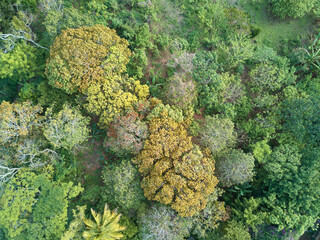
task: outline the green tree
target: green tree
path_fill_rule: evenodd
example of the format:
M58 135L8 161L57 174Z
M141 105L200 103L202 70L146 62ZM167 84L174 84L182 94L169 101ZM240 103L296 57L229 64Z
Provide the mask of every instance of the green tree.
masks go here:
M104 210L103 215L96 213L92 208L91 211L92 215L94 219L94 221L89 219L83 218L83 220L87 228L88 229L83 232L83 237L87 240L93 240L97 239L104 240L112 240L121 239L123 236L120 232L126 229L118 223L120 219L121 215L122 214L117 214L117 210L113 210L112 212L108 209L108 205L106 203Z
M38 69L36 58L36 49L30 46L23 42L16 45L13 50L5 54L0 52L0 65L2 66L0 70L0 74L1 78L9 78L15 81L23 82L35 76L35 74Z
M208 197L208 201L206 206L202 211L195 215L190 218L192 222L192 234L194 234L201 238L207 237L209 232L213 231L219 227L221 222L226 220L230 217L226 210L224 202L218 201L218 198L222 196L223 191L220 189L216 188L214 192Z
M316 94L308 97L298 98L293 98L285 100L282 106L281 117L284 122L283 129L285 130L283 135L288 135L296 142L300 144L305 145L319 146L320 140L319 130L320 128L319 118L320 110L320 96Z
M224 229L225 234L224 232L222 239L227 240L236 240L234 239L241 240L247 240L251 239L250 233L249 233L248 229L243 223L233 220L229 222L228 222L225 228Z
M318 4L316 0L269 0L269 1L272 5L272 9L273 13L283 19L287 16L295 18L300 18L311 11L312 8L317 4Z
M224 187L229 187L233 185L242 184L246 182L252 181L254 173L254 157L250 154L246 154L241 150L237 150L233 149L224 156L219 158L216 163L216 170L218 178Z
M46 122L43 129L43 133L46 138L54 147L59 148L71 149L78 146L83 142L87 140L89 136L89 127L88 129L89 119L82 116L79 110L73 108L66 104L61 111L56 114L52 114L52 109L48 109L46 112Z
M67 230L66 230L61 238L61 240L82 240L82 234L85 229L85 225L83 221L83 219L85 216L85 214L86 206L80 206L82 207L77 206L77 210L73 209L72 210L73 215L73 219L70 223Z
M195 54L193 61L194 68L192 73L193 79L197 82L198 96L198 101L200 106L205 108L207 113L212 114L212 112L224 112L224 109L232 103L236 102L243 94L243 87L241 83L241 79L231 74L227 73L218 74L217 71L221 70L221 64L218 63L218 57L216 52L201 52L201 51Z
M60 239L65 229L67 221L67 209L69 204L69 200L77 196L83 189L79 186L73 186L72 182L66 183L56 182L52 180L51 174L47 173L36 174L27 170L21 170L11 181L7 183L3 192L0 198L0 215L1 213L0 225L4 230L5 234L8 239L56 239Z
M230 69L238 67L243 64L249 59L253 56L254 46L250 38L244 33L237 33L233 35L232 35L228 41L219 43L217 51L218 55L218 62L226 69Z
M263 61L258 64L251 70L249 74L251 78L251 84L253 91L257 92L266 91L275 91L281 88L294 82L296 77L294 75L295 69L289 67L289 61L285 58L278 58L278 61L274 62L270 61Z
M206 116L203 125L202 125L199 133L200 141L201 144L206 147L209 148L212 153L216 153L226 148L226 147L231 145L235 140L235 136L234 125L232 121L230 119L226 118L220 118L220 117L216 115L217 116Z
M127 212L133 209L139 209L139 208L145 199L142 189L140 185L139 172L131 162L130 160L122 160L121 163L114 165L110 166L106 166L103 171L103 179L105 186L103 195L106 201L115 206L119 206L122 210Z
M296 230L298 235L302 235L308 228L313 226L319 215L320 203L319 197L320 192L318 187L320 183L319 170L319 161L320 153L319 149L313 148L305 149L300 152L297 147L290 145L280 145L269 155L265 157L262 167L264 171L259 174L262 174L263 183L262 188L265 189L260 207L261 210L267 213L266 223L277 225L279 230L286 228Z

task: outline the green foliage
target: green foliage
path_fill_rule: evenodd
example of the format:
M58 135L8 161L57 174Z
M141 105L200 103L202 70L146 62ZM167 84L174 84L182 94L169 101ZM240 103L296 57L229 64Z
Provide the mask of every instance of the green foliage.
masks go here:
M253 149L253 154L255 158L259 162L260 162L264 159L266 155L270 154L272 152L271 149L266 140L262 140L264 141L257 142L254 144Z
M224 156L219 158L216 163L217 175L219 180L224 187L229 187L233 185L242 184L246 182L252 181L254 173L254 158L251 154L247 154L240 150L233 150L232 150Z
M0 53L0 66L1 64L0 74L1 78L9 78L15 81L22 82L26 81L31 78L35 77L35 74L38 69L37 62L36 49L30 46L23 42L21 42L15 46L13 50L7 53Z
M228 146L232 145L235 140L236 134L235 136L234 125L233 123L230 119L226 118L221 118L217 115L212 117L210 116L206 116L203 124L200 130L199 135L201 144L206 147L210 149L211 152L215 154L216 153L223 150L224 149Z
M121 214L117 214L117 210L113 210L112 212L108 209L108 205L106 204L102 215L98 213L96 213L91 207L91 212L94 219L94 221L90 219L83 218L83 220L87 228L88 229L83 232L83 238L87 240L93 240L97 239L106 240L114 240L121 239L123 236L120 232L126 229L124 227L119 224L119 219L120 221Z
M286 130L286 134L290 134L295 141L301 144L306 144L310 145L319 146L320 137L319 132L320 125L318 119L320 112L320 100L319 96L316 95L305 98L294 98L286 100L284 102L281 113L281 116L284 121L284 130Z
M320 70L320 61L319 63L320 57L319 53L320 43L320 37L319 32L317 35L311 38L309 44L305 47L304 47L297 49L294 53L298 63L302 65L301 68L306 71L315 72L319 72Z
M278 229L295 229L300 236L307 228L312 227L316 219L318 218L320 201L318 197L319 193L318 186L320 182L319 173L319 149L305 149L301 154L296 146L285 145L281 145L273 150L273 152L264 159L263 164L263 179L264 183L263 188L267 190L262 201L262 207L268 212L267 223L278 225Z
M229 222L228 222L227 226L224 228L225 234L223 235L223 239L226 240L235 240L233 239L242 240L246 240L251 239L251 237L246 227L243 223L233 220Z
M45 107L53 107L54 111L58 111L62 109L64 104L67 103L74 105L76 101L75 100L73 95L68 94L64 91L53 87L46 82L47 81L43 81L38 84L37 83L36 92L36 100L40 106Z
M137 226L135 222L131 221L133 220L125 216L122 216L120 222L119 220L120 225L125 226L126 228L123 232L123 240L132 240L136 239L135 236L137 236L137 235L139 231Z
M103 171L103 180L105 184L103 196L109 203L115 206L119 206L123 211L128 212L139 209L139 208L145 199L140 183L139 174L137 169L133 165L130 160L122 160L120 163L113 165L105 167Z
M193 63L194 67L193 72L193 76L194 80L202 85L206 85L211 83L211 81L214 81L217 76L217 71L219 67L217 60L217 57L215 52L205 51L200 51L196 53L194 58L193 59Z
M262 49L260 53L254 57L259 62L250 72L252 90L256 92L267 91L275 91L280 89L280 88L290 84L294 82L296 78L294 75L295 69L289 66L289 62L287 58L278 56L271 50L269 53L264 51L268 50L267 47L266 49ZM258 57L262 57L259 60Z
M225 39L236 32L238 26L236 25L243 23L245 26L245 18L242 18L240 13L238 16L240 21L234 23L233 25L229 24L232 21L230 17L232 11L237 12L236 10L231 9L227 9L218 1L213 2L211 1L201 0L199 1L188 0L184 1L182 7L185 11L188 26L190 26L190 28L194 28L201 42L208 46L216 45L220 40Z
M185 237L189 236L190 224L187 220L176 215L174 211L168 207L163 206L159 205L154 205L147 209L141 211L138 216L139 235L142 240L153 239L162 240L166 240L170 239L175 240L181 240L185 239Z
M67 210L70 199L76 197L83 189L79 186L73 186L72 182L66 183L62 183L53 181L51 176L47 174L36 174L30 171L25 170L21 170L6 186L0 198L0 215L1 213L0 225L4 229L6 237L10 239L60 239L64 231L67 220Z
M36 88L36 84L34 83L25 83L21 89L20 88L19 96L19 100L21 101L25 101L29 100L33 102L36 102L37 95Z
M63 109L56 114L53 114L51 108L47 109L46 114L46 123L43 130L43 133L47 140L56 148L61 148L70 149L78 147L82 143L88 139L89 135L89 127L88 129L89 119L82 116L79 110L71 107L68 105L64 105Z
M246 34L242 33L236 33L235 35L231 36L231 37L227 43L223 42L221 42L218 46L217 52L218 54L218 62L226 69L230 69L238 67L245 63L246 61L247 60L251 58L253 54L254 46L249 38Z
M286 17L287 16L295 18L299 18L310 12L312 8L313 8L315 4L318 4L316 0L269 0L269 1L272 5L272 10L274 14L282 18L282 19Z
M235 216L235 220L236 219L241 222L245 223L245 225L249 227L255 232L257 231L257 227L265 223L268 214L260 209L262 200L260 198L258 199L252 197L248 199L245 198L241 200L236 200L235 203L236 207L232 208L232 212Z
M86 206L80 206L82 207L77 206L77 210L73 209L72 210L73 215L73 219L70 223L68 229L66 230L61 238L61 240L82 240L82 232L84 231L85 227L85 225L82 219L86 216L85 215Z
M231 74L227 73L218 74L219 66L216 54L211 52L198 52L195 56L193 61L194 67L192 75L194 79L198 84L198 101L200 106L206 108L206 112L222 112L227 115L231 115L233 117L234 114L227 111L228 106L232 104L237 102L243 94L243 87L241 83L239 78ZM233 112L233 109L230 111Z
M266 113L262 114L258 113L255 117L250 119L247 121L241 123L241 128L246 132L249 137L250 141L250 143L254 143L258 141L261 141L265 139L271 139L275 137L276 129L279 125L279 119L276 117L274 113Z
M198 214L197 214L190 219L191 220L193 225L192 230L192 234L194 234L201 238L208 236L208 232L212 231L216 229L220 226L220 222L224 221L229 218L229 216L225 209L224 202L218 201L218 199L222 194L222 190L218 189L216 189L208 198L208 202L205 208Z
M60 34L62 30L69 28L74 28L86 26L91 26L95 24L92 17L81 10L73 7L69 7L63 6L63 0L40 0L39 9L44 12L45 16L43 22L43 24L46 30L45 34L47 34L50 45L56 36Z

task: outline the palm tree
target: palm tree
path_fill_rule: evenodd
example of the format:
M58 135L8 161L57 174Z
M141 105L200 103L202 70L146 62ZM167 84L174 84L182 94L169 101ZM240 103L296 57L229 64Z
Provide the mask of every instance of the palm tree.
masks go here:
M124 236L119 232L124 230L125 228L118 223L120 219L121 215L122 214L117 214L117 210L116 209L111 212L108 208L108 206L106 203L104 210L103 216L100 215L102 214L96 213L92 208L91 211L95 221L93 221L89 219L83 218L83 220L86 226L87 226L87 230L83 232L83 237L87 240L116 240L121 238Z

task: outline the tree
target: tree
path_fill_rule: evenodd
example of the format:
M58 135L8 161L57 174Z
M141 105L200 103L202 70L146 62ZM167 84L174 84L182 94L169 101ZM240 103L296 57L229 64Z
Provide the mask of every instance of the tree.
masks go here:
M106 79L115 77L126 71L126 64L128 63L131 53L128 47L128 42L117 35L115 31L99 24L92 27L69 28L63 31L56 39L50 51L50 57L47 62L46 73L50 84L56 87L64 90L69 93L74 93L79 91L85 93L89 86L104 83Z
M0 33L0 51L5 54L9 53L11 51L18 45L22 42L27 42L31 43L39 48L47 50L48 49L35 42L36 35L32 31L31 26L33 23L33 19L34 19L32 14L28 13L28 10L24 11L18 8L22 6L20 2L14 2L17 10L15 16L10 17L11 22L10 23L7 30L10 32L8 33ZM20 56L27 56L21 52L18 54L13 55ZM7 15L6 11L3 15ZM9 2L8 5L12 5ZM32 55L28 55L31 57L32 59ZM34 64L31 65L34 66Z
M103 195L107 201L113 205L119 206L123 211L127 212L131 210L138 209L141 205L145 199L142 189L140 185L139 172L131 162L130 160L122 160L121 163L114 165L110 166L106 166L103 171L103 179L105 186Z
M258 64L251 70L249 74L251 78L252 84L252 89L257 92L262 91L274 91L278 90L282 87L291 83L294 82L295 78L294 73L294 69L290 69L287 64L288 64L287 59L284 58L280 67L276 64L268 61L262 62Z
M20 137L24 137L28 135L33 130L35 126L39 126L41 122L40 113L42 112L42 108L39 105L33 106L29 101L21 103L11 103L3 101L0 106L0 143L4 144L4 143L13 141Z
M52 109L49 108L46 112L46 122L43 129L43 133L46 138L54 147L59 148L71 149L77 146L88 139L90 130L88 129L89 119L81 115L80 111L66 104L65 103L62 110L56 114L52 114Z
M249 233L247 228L246 227L243 223L233 220L229 222L228 222L227 226L224 228L225 234L224 232L223 239L226 240L233 240L235 239L240 240L246 240L251 239L250 233Z
M120 232L126 229L118 223L120 219L121 215L122 214L117 214L117 210L113 210L112 212L108 209L108 205L106 203L104 210L103 215L96 213L92 208L91 211L92 215L95 221L93 221L89 219L83 218L83 220L86 226L87 226L87 230L83 232L83 237L87 240L101 239L102 240L112 240L121 239L123 236Z
M182 110L173 106L168 105L170 104L164 104L160 101L160 102L154 104L156 104L151 111L147 116L147 120L150 120L154 118L160 118L163 114L165 112L169 118L179 123L181 123L186 120Z
M11 181L7 183L3 192L0 198L0 215L1 213L0 225L8 239L60 239L64 231L67 220L67 209L69 204L69 200L78 195L83 189L79 186L73 186L72 182L66 183L56 182L52 180L52 175L49 173L53 170L49 168L48 173L36 174L27 170L20 170Z
M229 41L225 42L220 42L217 49L218 53L218 62L223 65L225 69L230 69L238 67L243 64L249 59L253 56L254 46L250 38L245 33L241 32L240 33L236 33L230 37Z
M124 156L130 154L134 154L132 155L138 154L143 147L144 141L147 137L148 133L148 128L146 123L139 118L141 118L137 112L132 109L128 109L124 115L120 115L115 118L110 124L108 128L107 134L107 138L105 140L105 146L117 155L120 156Z
M154 239L161 240L181 240L185 239L185 237L189 236L189 230L191 226L189 222L184 218L177 216L173 210L168 207L159 205L153 205L152 207L139 213L138 217L139 235L142 240Z
M289 135L296 142L300 144L305 144L315 146L319 146L320 140L319 130L320 128L319 118L320 110L320 97L316 94L307 97L287 99L283 103L281 111L281 117L284 122L283 128L284 130L284 135Z
M64 6L62 0L40 0L38 7L40 11L44 13L45 17L43 21L43 25L44 25L46 29L46 33L49 37L49 43L48 45L52 44L52 38L54 38L59 34L60 34L62 29L73 28L77 28L80 26L90 26L94 25L94 20L93 22L92 16L80 10L80 9L68 6Z
M73 209L72 210L73 215L73 219L70 223L68 228L67 231L66 230L61 238L61 240L82 240L82 234L85 229L85 225L83 221L83 219L85 216L85 214L86 206L80 206L82 207L77 206L77 210Z
M17 44L13 50L5 54L0 52L0 65L2 66L0 70L0 74L1 78L9 78L15 81L23 82L35 76L35 74L38 68L36 61L36 52L35 48L27 45L27 44L23 42L18 44Z
M293 229L297 231L297 234L301 236L309 227L312 227L318 218L320 209L320 191L318 187L320 183L319 164L320 151L316 148L306 148L301 151L294 145L281 145L275 148L271 154L265 157L262 166L264 171L261 172L263 181L262 189L265 189L262 195L260 207L262 211L267 213L266 218L266 222L270 225L272 224L277 225L279 230L286 229Z
M133 160L139 166L139 170L143 177L141 184L145 195L149 200L159 201L164 204L168 204L182 216L191 216L205 208L208 196L213 192L218 181L214 174L214 163L210 156L201 152L199 147L192 144L191 139L187 134L187 131L183 124L175 121L169 117L167 111L163 111L159 117L152 118L148 122L150 134L141 153Z
M243 89L240 78L228 73L224 73L220 74L217 73L221 67L218 62L218 57L216 52L198 52L193 60L194 65L194 69L192 73L193 79L198 83L197 87L198 91L198 101L201 107L204 107L208 113L217 112L221 112L225 107L231 103L234 103L237 99L243 95Z
M172 105L174 105L181 108L181 109L185 109L193 105L194 101L196 97L196 92L195 85L190 74L175 74L173 77L169 78L167 83L166 85L165 94L166 102Z
M272 5L272 9L273 13L283 19L287 16L295 18L300 18L302 17L309 12L310 12L313 7L317 4L317 0L269 0L269 1Z
M126 79L119 76L109 79L101 84L94 84L89 87L87 91L88 96L87 99L87 104L85 104L85 108L90 112L100 116L99 122L100 126L104 128L113 120L115 116L122 113L126 108L132 107L132 105L140 100L145 100L149 93L149 89L147 85L141 85L140 81L136 81L132 78Z
M220 118L216 115L217 116L206 116L203 124L201 127L199 135L201 144L206 147L209 148L212 153L216 153L222 150L234 142L235 140L234 124L233 123L230 119L226 118Z
M252 181L254 173L254 157L250 154L246 154L241 150L237 150L233 149L224 156L218 159L216 163L216 169L218 178L224 187L229 187L233 185L242 184L246 182Z
M229 214L226 211L224 202L218 201L218 198L222 195L223 191L222 190L217 188L208 198L208 201L206 206L202 211L195 215L191 217L192 225L192 234L196 234L199 238L203 238L207 236L208 232L212 231L220 226L220 222L227 220L229 218Z

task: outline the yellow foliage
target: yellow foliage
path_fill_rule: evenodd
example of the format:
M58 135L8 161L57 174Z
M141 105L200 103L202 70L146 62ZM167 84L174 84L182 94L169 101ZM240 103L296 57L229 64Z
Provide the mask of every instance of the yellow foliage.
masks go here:
M70 28L62 31L61 35L56 38L54 43L50 50L50 57L47 62L46 73L50 84L58 88L64 89L67 93L72 93L80 91L84 94L90 85L103 83L106 78L111 78L120 74L126 71L126 65L129 61L131 53L128 47L129 43L124 39L120 38L113 29L100 25L96 25L91 27Z
M146 197L150 200L158 201L164 204L169 204L182 216L192 216L205 208L208 196L213 192L218 181L214 174L214 161L210 157L203 154L198 146L192 144L191 139L187 134L187 131L183 123L179 123L168 117L168 114L165 110L160 117L153 118L148 122L150 134L149 138L146 142L144 148L140 153L133 161L139 166L139 171L143 174L142 186Z
M140 85L140 82L130 78L126 80L119 76L115 76L105 80L104 83L92 85L88 88L87 95L88 95L87 100L88 103L85 106L88 111L97 115L101 117L99 122L101 127L107 126L113 119L116 115L120 113L127 108L132 106L136 102L140 100L145 100L149 93L149 89L147 85Z

